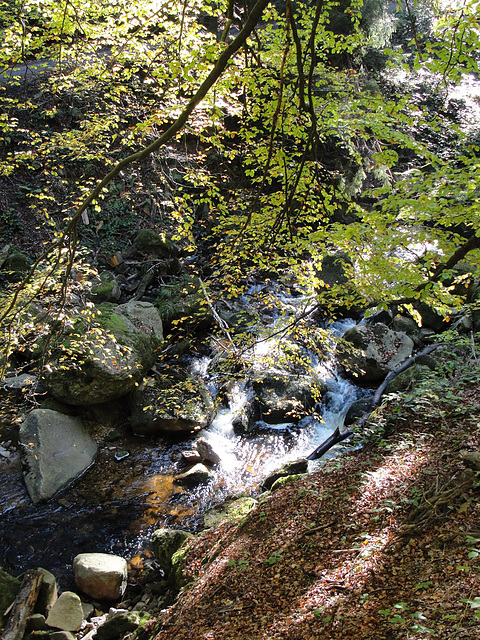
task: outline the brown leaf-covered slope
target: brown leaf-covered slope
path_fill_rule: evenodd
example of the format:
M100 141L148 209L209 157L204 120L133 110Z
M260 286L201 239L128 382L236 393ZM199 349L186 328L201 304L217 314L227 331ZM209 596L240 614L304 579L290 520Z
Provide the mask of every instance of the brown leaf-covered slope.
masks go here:
M413 414L390 422L388 438L327 464L321 471L285 487L268 497L239 525L225 524L198 537L191 546L186 567L193 580L173 606L162 615L152 636L157 640L334 640L392 640L430 637L445 640L472 640L480 636L479 604L480 594L480 539L479 477L476 471L468 467L461 451L480 451L480 430L475 403L480 394L478 386L465 393L459 403L471 408L459 419L440 411L431 419Z

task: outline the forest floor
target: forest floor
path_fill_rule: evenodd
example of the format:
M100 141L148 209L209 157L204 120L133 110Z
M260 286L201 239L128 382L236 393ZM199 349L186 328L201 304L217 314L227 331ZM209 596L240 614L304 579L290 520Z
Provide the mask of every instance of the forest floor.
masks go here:
M185 570L192 578L174 605L164 611L148 635L156 640L274 640L386 640L428 638L447 640L472 640L480 637L480 511L479 496L480 406L480 383L474 381L456 394L456 402L441 396L423 405L424 409L381 410L376 440L363 448L328 462L320 471L286 485L266 498L239 524L226 523L195 538L186 557Z

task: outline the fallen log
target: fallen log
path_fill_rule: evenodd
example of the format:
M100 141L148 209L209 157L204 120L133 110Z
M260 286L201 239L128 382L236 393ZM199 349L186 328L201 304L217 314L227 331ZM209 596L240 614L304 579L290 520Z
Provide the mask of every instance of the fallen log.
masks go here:
M28 618L32 615L43 579L43 574L40 570L36 569L25 573L20 590L12 606L10 615L6 626L2 636L2 640L22 640L24 636Z
M436 349L440 345L437 343L427 347L417 354L409 358L399 365L388 374L385 379L375 392L373 396L369 411L364 414L355 424L357 427L362 425L366 422L373 411L379 404L382 396L388 385L394 378L414 364L418 358L427 355ZM315 460L321 458L330 449L335 445L339 443L353 435L355 429L351 428L341 431L338 426L333 433L306 458L309 460Z

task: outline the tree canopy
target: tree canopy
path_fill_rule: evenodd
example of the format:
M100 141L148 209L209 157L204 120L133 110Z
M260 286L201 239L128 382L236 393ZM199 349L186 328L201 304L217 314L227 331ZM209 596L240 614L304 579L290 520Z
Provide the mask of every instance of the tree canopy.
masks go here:
M478 0L445 7L429 0L418 6L400 1L395 13L379 0L256 2L108 2L100 4L73 0L27 0L0 4L2 82L0 88L2 232L12 244L22 232L37 246L32 267L19 283L2 289L2 316L10 351L32 327L21 313L39 296L53 305L68 298L81 280L74 273L88 270L108 242L134 230L144 212L162 211L157 221L168 235L181 244L186 256L195 256L200 245L211 248L210 266L200 275L222 285L220 296L237 296L253 274L291 274L327 316L340 307L384 308L395 303L412 311L421 299L445 317L468 302L468 286L478 274L478 129L461 124L462 105L448 99L453 86L478 73ZM347 282L326 286L322 279L322 260L335 251L348 271ZM176 170L164 159L176 154L186 158ZM469 264L460 272L454 268L466 257Z

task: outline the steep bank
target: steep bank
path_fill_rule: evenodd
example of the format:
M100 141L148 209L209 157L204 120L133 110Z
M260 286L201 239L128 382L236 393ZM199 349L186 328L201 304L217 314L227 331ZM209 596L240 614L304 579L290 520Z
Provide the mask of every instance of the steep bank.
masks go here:
M210 640L273 639L305 640L322 638L378 640L427 637L471 640L477 634L480 587L479 563L480 509L478 502L478 455L480 444L478 413L479 382L467 382L450 401L448 392L441 397L434 391L399 411L385 410L377 418L377 440L363 449L329 463L319 472L287 485L265 499L240 525L226 524L203 533L191 543L184 570L191 581L174 606L163 612L154 631L151 626L147 635L158 640L193 638Z

